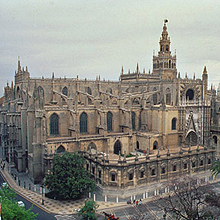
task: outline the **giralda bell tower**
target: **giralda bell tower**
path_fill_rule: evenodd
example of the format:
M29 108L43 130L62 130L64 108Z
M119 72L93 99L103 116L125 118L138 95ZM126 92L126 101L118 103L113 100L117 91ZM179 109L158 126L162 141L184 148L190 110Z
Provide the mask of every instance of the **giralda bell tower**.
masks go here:
M169 20L165 19L164 22L163 30L161 36L159 44L160 46L160 51L159 51L157 56L153 55L153 74L158 75L159 75L165 80L172 80L175 78L176 78L177 71L176 66L176 55L172 55L171 53L170 46L171 42L170 41L170 37L168 37L167 25L166 25L168 21Z

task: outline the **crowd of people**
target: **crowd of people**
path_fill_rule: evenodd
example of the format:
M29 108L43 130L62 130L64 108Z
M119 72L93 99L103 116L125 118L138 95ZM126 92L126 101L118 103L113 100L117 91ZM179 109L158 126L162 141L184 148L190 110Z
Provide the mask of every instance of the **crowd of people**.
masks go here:
M127 201L127 204L133 204L137 206L142 204L142 200L141 199L139 200L135 200L134 198L133 203L131 200Z

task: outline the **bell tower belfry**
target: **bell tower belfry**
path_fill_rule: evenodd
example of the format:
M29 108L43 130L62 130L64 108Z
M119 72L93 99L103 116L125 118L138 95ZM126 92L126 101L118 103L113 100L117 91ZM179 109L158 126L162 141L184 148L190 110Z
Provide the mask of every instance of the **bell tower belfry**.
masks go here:
M153 74L157 74L162 76L162 79L171 80L175 78L176 78L176 72L177 74L176 65L176 55L171 55L170 44L171 44L170 39L169 35L168 37L167 25L166 25L168 21L169 20L165 19L164 22L163 30L161 36L159 44L160 45L160 49L157 56L153 55Z

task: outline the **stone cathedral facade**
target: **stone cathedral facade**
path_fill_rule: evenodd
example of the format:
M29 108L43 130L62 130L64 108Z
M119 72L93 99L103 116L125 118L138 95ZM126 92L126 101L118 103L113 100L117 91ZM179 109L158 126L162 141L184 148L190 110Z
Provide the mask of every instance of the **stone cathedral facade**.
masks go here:
M214 128L213 119L215 112L210 110L212 105L220 105L215 102L216 98L214 90L208 90L208 74L205 66L200 78L188 78L187 74L182 79L176 68L177 58L171 52L171 43L165 21L159 43L160 48L158 54L153 56L153 68L151 72L140 71L138 64L135 71L126 73L122 70L118 81L112 81L100 80L100 76L94 80L74 78L56 78L53 73L51 78L32 78L27 68L22 68L19 60L13 84L5 86L4 101L0 113L0 132L2 155L3 159L8 161L11 167L15 167L20 172L28 172L29 176L35 183L41 181L52 166L52 159L55 154L61 154L66 151L82 153L86 159L86 167L100 186L105 187L134 187L179 175L208 170L215 158L216 148L218 144L218 133L210 130Z

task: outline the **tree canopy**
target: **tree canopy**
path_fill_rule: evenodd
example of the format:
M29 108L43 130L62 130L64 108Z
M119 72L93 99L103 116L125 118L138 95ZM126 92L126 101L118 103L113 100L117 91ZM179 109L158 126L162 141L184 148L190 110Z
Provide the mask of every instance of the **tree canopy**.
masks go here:
M165 216L167 215L172 217L172 219L183 219L187 220L200 219L217 219L216 217L220 215L219 203L218 199L219 195L215 194L212 190L208 185L202 186L198 180L188 176L187 176L171 180L167 186L170 191L167 197L160 199L164 207Z
M211 172L214 177L216 177L220 172L220 161L219 160L215 160L217 161L214 161L211 168Z
M86 199L85 204L79 211L78 215L82 217L82 219L87 220L87 219L91 220L95 220L97 219L95 215L96 210L98 207L98 205L92 200L87 200Z
M45 179L44 184L53 194L57 199L75 199L92 191L95 189L95 182L91 179L91 175L84 167L85 163L85 159L80 154L74 153L65 152L64 154L59 155L55 155L53 161L53 166L49 173Z
M34 220L35 218L38 214L34 214L31 210L32 210L32 207L26 211L24 207L20 207L15 199L15 194L11 188L4 188L2 187L0 191L0 202L2 206L2 213L3 219L12 220Z

